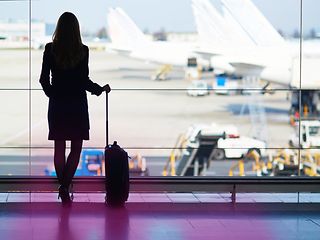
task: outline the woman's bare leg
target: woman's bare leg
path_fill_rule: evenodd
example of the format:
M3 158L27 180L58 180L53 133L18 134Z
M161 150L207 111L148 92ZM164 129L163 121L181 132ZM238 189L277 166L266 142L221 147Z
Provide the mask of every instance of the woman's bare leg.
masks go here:
M66 164L66 159L65 155L66 143L64 140L55 140L54 143L54 164L56 172L57 177L60 184L61 185L63 185L64 179L64 172Z
M64 176L63 185L68 188L72 181L72 179L76 171L77 167L79 163L83 140L72 140L71 143L71 150L67 158L67 162L64 171Z

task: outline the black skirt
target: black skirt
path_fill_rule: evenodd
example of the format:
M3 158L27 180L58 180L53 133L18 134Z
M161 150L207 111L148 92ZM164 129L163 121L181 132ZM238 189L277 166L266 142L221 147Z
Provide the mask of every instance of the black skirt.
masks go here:
M48 116L49 130L48 140L89 140L89 119L87 99L85 92L82 97L70 97L62 98L50 97L49 102Z

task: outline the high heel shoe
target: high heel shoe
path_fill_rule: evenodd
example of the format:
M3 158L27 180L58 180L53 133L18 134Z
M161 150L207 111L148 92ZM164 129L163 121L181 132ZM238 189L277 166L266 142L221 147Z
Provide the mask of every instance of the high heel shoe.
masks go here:
M68 188L65 187L61 185L60 184L59 189L58 199L61 198L62 203L70 203L71 201L71 197L70 199Z

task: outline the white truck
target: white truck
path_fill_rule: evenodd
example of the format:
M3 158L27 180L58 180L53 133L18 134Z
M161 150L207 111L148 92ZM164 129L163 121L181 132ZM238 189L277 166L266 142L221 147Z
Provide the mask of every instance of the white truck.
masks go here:
M201 134L203 136L207 136L224 135L224 138L219 138L217 142L217 147L213 151L212 158L216 160L231 159L236 158L240 158L246 155L250 150L255 150L262 156L266 156L266 143L262 141L244 136L240 136L237 127L233 125L218 125L213 123L210 125L194 125L188 130L189 138L191 142L195 140L197 134Z
M208 85L206 81L202 80L193 80L191 84L187 89L187 95L192 96L202 96L209 95Z
M300 123L296 121L295 128L295 133L290 137L289 144L291 147L312 148L316 147L320 147L320 121L318 120L301 120Z
M243 136L239 136L237 137L231 137L223 139L219 139L217 147L218 147L215 151L215 156L214 154L215 159L234 158L239 158L243 157L249 152L254 149L261 156L265 156L266 154L266 146L265 142L255 139Z

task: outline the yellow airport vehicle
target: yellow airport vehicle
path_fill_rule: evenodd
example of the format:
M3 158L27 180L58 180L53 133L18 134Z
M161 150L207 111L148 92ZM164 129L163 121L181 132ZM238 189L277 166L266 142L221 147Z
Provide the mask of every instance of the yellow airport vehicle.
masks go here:
M239 177L240 176L246 176L245 168L245 164L248 163L252 164L250 175L254 174L256 176L262 176L269 175L270 169L270 164L267 163L267 164L262 161L261 156L257 150L253 149L248 152L244 157L234 164L231 167L229 171L229 176L235 176L235 172L237 172Z
M285 149L287 150L282 150L277 153L276 156L271 159L272 165L272 171L271 176L320 176L320 151L317 149L310 149L306 150L302 149L301 150L297 150Z
M163 176L168 176L169 173L170 175L171 176L176 176L176 169L175 165L176 163L176 159L180 158L183 150L186 146L187 139L186 138L185 134L180 134L179 137L178 137L174 147L171 151L169 158L166 163L162 173Z
M168 75L172 70L172 65L168 64L164 64L166 65L162 65L161 67L157 69L154 75L151 76L152 80L166 80L168 79Z
M132 156L129 160L129 170L130 176L147 176L149 175L149 171L147 167L146 159L145 158L140 155L142 154L137 153L136 155Z

